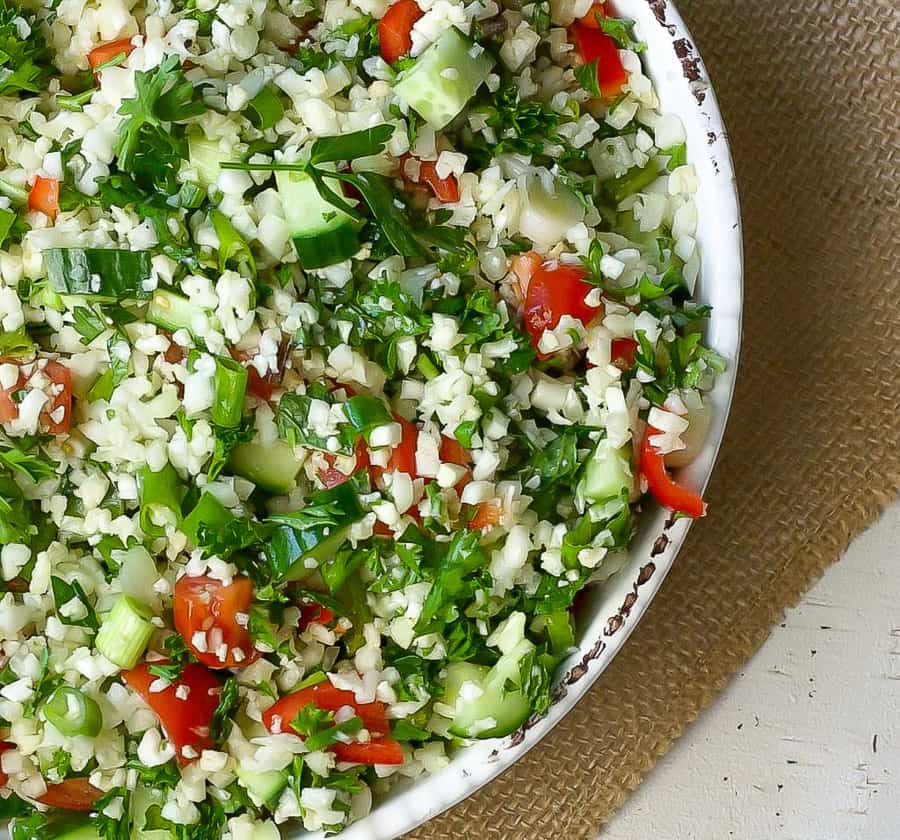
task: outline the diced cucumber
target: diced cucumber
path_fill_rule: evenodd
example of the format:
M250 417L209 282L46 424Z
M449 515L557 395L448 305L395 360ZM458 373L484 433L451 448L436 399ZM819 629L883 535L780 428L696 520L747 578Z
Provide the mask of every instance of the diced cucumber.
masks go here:
M52 834L52 840L102 840L100 833L95 826L89 823L83 823L75 826L69 825L57 833Z
M576 497L590 504L621 497L624 491L630 495L634 482L631 466L631 447L627 445L619 449L612 448L607 440L601 440L597 445L576 488Z
M465 738L488 738L504 736L514 731L527 719L531 711L531 703L520 690L506 691L505 684L507 679L515 683L519 682L518 661L512 662L502 657L493 668L466 662L453 662L448 666L442 703L454 707L455 713L449 730L452 734ZM479 696L469 699L463 699L465 694L480 691Z
M360 224L345 212L329 203L320 195L313 179L303 172L277 171L276 182L301 266L308 270L323 268L350 258L360 250L359 234Z
M244 786L254 801L260 805L273 806L277 801L282 791L286 787L288 780L287 774L283 771L276 770L255 772L239 766L236 771L239 782Z
M239 445L232 452L229 463L234 472L271 493L282 494L288 493L295 485L295 479L302 465L294 456L292 447L283 441L277 440L271 444L249 443Z
M519 218L519 232L533 242L539 251L547 250L565 238L569 230L583 220L585 213L584 206L576 195L558 179L553 179L546 170L524 176L524 190L525 196ZM547 181L552 186L549 190Z
M400 74L395 84L395 92L408 106L414 110L436 129L442 129L458 115L488 76L494 64L493 58L482 48L475 44L455 27L451 27L420 55L412 66Z
M151 807L161 808L165 802L164 796L157 790L152 789L144 784L139 784L135 789L131 798L131 825L130 840L174 840L174 834L164 828L146 829L147 813Z
M204 309L192 303L185 296L166 289L157 289L151 296L145 317L146 321L171 332L181 329L185 329L193 333L199 320L204 318L213 321L212 316Z
M224 159L217 140L209 140L202 131L198 132L188 132L189 164L197 173L201 186L206 187L215 184L221 171L220 163Z

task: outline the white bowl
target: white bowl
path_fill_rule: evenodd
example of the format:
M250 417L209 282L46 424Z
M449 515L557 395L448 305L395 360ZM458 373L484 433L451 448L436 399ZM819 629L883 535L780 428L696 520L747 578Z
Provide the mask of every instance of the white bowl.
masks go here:
M687 131L689 160L696 167L700 181L698 238L703 262L697 297L714 308L706 330L707 344L727 358L729 366L711 394L713 420L703 452L682 474L690 485L705 487L713 467L726 424L737 369L741 329L742 291L742 247L739 202L724 124L703 63L693 47L693 39L670 0L614 0L617 15L636 21L638 36L649 46L643 55L661 101L661 111L679 114ZM477 743L458 751L444 770L397 786L366 818L348 827L339 836L340 840L386 840L407 832L475 792L521 757L573 708L622 647L661 585L687 535L691 520L682 519L667 527L667 511L651 505L644 511L627 566L606 584L593 590L579 613L580 646L560 668L555 701L544 718L532 720L511 736ZM720 515L714 506L709 515Z

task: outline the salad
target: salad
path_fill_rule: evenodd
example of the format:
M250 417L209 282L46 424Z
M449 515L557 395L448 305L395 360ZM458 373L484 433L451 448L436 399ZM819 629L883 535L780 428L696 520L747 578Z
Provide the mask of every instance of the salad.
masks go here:
M697 454L710 419L706 393L725 361L700 341L707 308L691 301L698 275L696 179L679 118L661 113L632 27L604 3L575 0L498 4L493 0L0 0L0 783L0 811L15 840L277 840L281 823L332 833L364 815L397 779L439 770L465 741L506 735L549 707L555 672L574 645L578 594L622 568L643 501L651 496L677 516L702 517L704 501L669 472Z

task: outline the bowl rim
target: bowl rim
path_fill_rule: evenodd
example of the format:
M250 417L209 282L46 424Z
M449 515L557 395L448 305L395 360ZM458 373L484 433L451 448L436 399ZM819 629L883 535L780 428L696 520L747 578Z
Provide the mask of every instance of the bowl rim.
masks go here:
M726 354L729 365L711 393L715 412L708 439L698 459L680 473L705 491L722 442L733 397L740 356L743 302L743 247L740 202L725 125L708 73L690 32L672 0L612 0L617 12L636 21L641 38L648 43L648 64L669 63L664 76L649 70L657 89L688 104L690 111L663 103L662 111L678 113L689 136L689 162L708 169L706 180L701 174L699 191L710 193L697 199L701 226L706 225L707 240L697 234L702 246L701 295L708 286L708 274L724 276L725 312L716 303L708 330L710 345ZM612 595L604 600L623 605L611 614L600 615L599 604L575 651L560 669L550 710L542 717L533 717L514 733L503 738L477 742L460 750L446 769L401 783L373 808L369 815L340 832L340 840L389 840L419 826L472 795L525 755L583 698L627 640L661 586L685 540L693 520L670 518L654 504L642 513L641 543L647 550L642 563L629 562L633 574L617 573ZM300 832L288 836L316 838L322 834ZM710 219L713 208L725 214L721 219ZM715 325L721 334L719 341L709 335ZM663 58L658 52L667 42L669 55ZM706 143L704 154L697 149L700 138ZM717 254L714 267L708 264L711 254ZM707 238L714 234L715 248Z

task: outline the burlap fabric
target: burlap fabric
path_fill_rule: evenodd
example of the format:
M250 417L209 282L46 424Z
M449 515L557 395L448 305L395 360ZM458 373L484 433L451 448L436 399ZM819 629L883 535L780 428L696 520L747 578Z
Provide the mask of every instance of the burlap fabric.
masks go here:
M900 51L900 5L894 0L793 0L769 4L746 0L681 0L678 5L707 63L729 129L744 208L746 256L746 314L742 364L728 433L708 495L712 515L696 526L655 602L620 654L577 708L520 762L468 800L407 836L416 840L459 840L472 837L571 840L592 837L678 736L762 642L781 615L900 490L900 128L898 70Z

